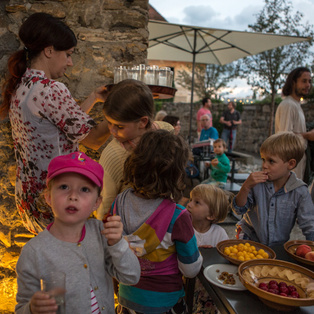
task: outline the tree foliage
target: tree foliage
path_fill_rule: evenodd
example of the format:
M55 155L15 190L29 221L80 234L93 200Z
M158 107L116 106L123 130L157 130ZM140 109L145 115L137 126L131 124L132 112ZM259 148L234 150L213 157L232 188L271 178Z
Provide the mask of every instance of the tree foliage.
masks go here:
M194 92L199 98L210 97L214 96L216 98L222 89L227 87L229 82L236 77L236 70L235 66L231 64L222 66L213 64L205 65L197 64L195 65L194 82ZM186 70L178 71L177 83L183 87L191 91L192 83L192 65L188 65Z
M275 108L275 99L278 89L282 87L285 81L287 74L297 67L305 65L312 62L313 54L309 50L312 44L313 30L313 26L308 23L301 23L303 16L302 12L297 11L293 16L292 11L293 7L291 1L281 0L265 0L265 6L257 16L257 20L255 24L248 26L250 31L266 33L271 33L283 35L309 37L309 40L289 45L266 51L257 55L245 58L239 61L238 65L241 77L246 78L249 85L263 91L263 94L271 94L271 118L269 130L269 136L273 131L273 123Z

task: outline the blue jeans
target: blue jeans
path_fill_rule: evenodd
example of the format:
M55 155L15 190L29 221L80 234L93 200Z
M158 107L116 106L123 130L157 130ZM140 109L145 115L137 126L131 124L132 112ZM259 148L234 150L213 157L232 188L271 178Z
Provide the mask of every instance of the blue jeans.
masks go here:
M234 148L234 146L236 138L236 129L233 129L232 132L232 146L230 150L230 146L229 141L230 135L230 131L232 130L226 129L224 128L221 134L221 138L226 142L227 146L228 152L231 152Z

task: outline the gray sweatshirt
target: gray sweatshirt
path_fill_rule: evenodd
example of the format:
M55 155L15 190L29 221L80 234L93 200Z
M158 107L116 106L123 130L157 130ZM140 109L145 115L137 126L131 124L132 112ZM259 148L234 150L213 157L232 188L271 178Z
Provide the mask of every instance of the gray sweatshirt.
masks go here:
M56 238L46 229L28 242L23 248L16 266L18 289L16 298L17 302L15 310L17 314L24 313L30 313L30 300L34 293L40 290L40 279L45 273L56 270L64 272L66 276L66 313L71 314L84 314L91 313L91 298L90 287L92 287L96 296L101 313L108 314L115 313L114 308L114 297L112 277L115 277L118 281L128 285L132 285L138 282L140 275L140 266L137 258L131 250L126 240L122 239L116 244L108 247L106 238L100 233L103 228L102 222L94 219L90 219L85 223L86 231L84 239L78 243L72 243L61 241Z

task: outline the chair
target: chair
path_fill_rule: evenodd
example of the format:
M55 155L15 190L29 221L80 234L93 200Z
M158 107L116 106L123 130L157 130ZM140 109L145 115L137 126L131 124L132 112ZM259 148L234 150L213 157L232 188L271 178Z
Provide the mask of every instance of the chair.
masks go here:
M229 180L230 178L230 182L227 182L225 189L233 193L235 193L239 192L239 191L241 187L242 186L237 183L242 183L246 180L249 175L249 173L237 173L235 167L235 163L237 159L239 157L236 153L232 152L226 152L227 157L228 157L232 164L231 168L231 172L228 175Z
M208 170L205 165L205 161L209 161L213 159L214 158L213 151L213 144L214 140L213 139L209 139L209 140L198 142L192 145L192 151L194 159L194 162L198 169L199 169L200 173L199 180L203 181L208 178Z
M194 293L196 277L192 278L189 278L185 277L185 298L188 309L188 314L193 314L194 297Z

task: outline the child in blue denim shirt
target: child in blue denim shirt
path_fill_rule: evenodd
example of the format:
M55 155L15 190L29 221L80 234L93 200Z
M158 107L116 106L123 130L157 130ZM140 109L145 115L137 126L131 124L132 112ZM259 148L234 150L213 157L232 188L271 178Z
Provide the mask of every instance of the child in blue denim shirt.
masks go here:
M262 160L262 171L253 172L243 184L239 192L233 200L233 211L240 215L244 214L243 218L238 224L240 232L239 237L259 242L269 246L276 244L282 244L289 240L291 231L297 221L303 233L307 240L314 241L314 206L306 184L302 180L298 179L293 171L304 154L305 150L304 146L298 136L291 132L281 132L273 135L266 139L261 146L260 153Z

